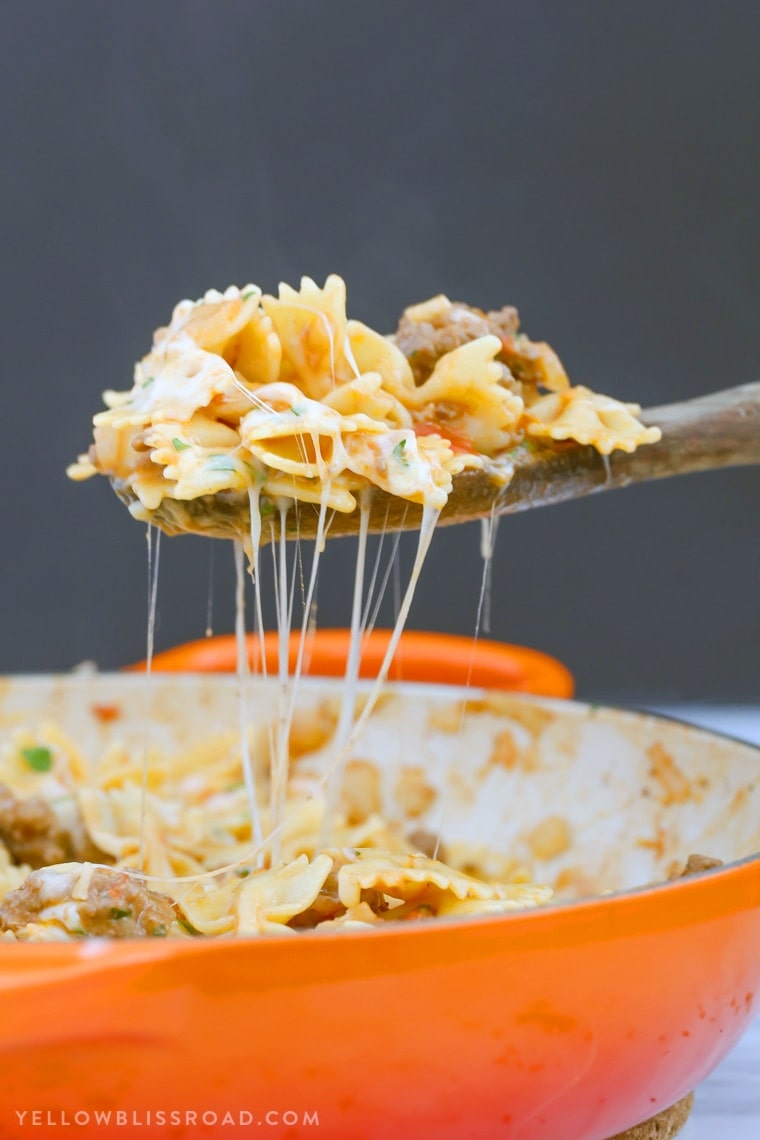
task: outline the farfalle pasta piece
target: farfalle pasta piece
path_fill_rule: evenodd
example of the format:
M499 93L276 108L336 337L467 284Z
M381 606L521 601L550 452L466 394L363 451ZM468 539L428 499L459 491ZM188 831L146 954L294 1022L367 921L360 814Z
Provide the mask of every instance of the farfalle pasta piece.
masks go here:
M311 278L302 277L300 290L295 290L283 283L279 287L277 299L269 295L262 297L262 306L272 321L282 347L282 361L280 379L295 384L310 398L321 399L338 384L346 381L358 374L347 339L346 292L345 282L338 275L329 275L322 290Z
M497 337L488 335L453 349L438 360L430 377L415 392L414 405L421 419L442 425L471 441L473 450L489 456L512 445L516 440L523 407L523 400L502 383L502 368L495 360L502 346Z
M319 854L312 861L304 854L289 864L252 874L244 880L238 892L236 901L237 933L242 935L288 931L287 923L313 905L334 863L328 854Z
M483 900L470 898L462 900L448 895L441 899L436 913L438 917L466 917L474 915L497 915L544 905L551 901L553 893L550 888L533 884L513 886L508 894Z
M339 476L328 479L324 483L317 478L309 479L272 471L267 477L265 488L268 499L290 500L318 505L324 502L328 509L350 514L357 506L357 498L353 492L356 488L359 480ZM272 517L276 512L271 502L262 502L260 509L262 521Z
M552 889L535 884L509 884L489 883L457 871L443 863L420 854L398 854L388 851L367 851L355 851L353 860L346 860L337 872L339 898L349 912L363 901L374 907L381 917L390 921L430 917L462 917L479 914L499 914L546 904L552 897ZM384 900L379 907L371 901L373 897Z
M230 876L224 879L209 876L207 880L196 883L179 894L177 905L181 913L180 924L187 933L211 936L221 936L234 933L236 928L236 918L235 907L242 880L238 877Z
M357 378L338 387L324 397L321 405L335 410L344 416L351 417L362 415L392 429L413 427L413 420L411 412L395 395L384 386L384 377L378 372L366 372Z
M486 883L452 869L444 864L420 854L400 854L384 851L356 851L354 861L347 862L338 870L338 891L340 900L348 909L360 903L363 891L378 891L395 899L414 902L423 896L430 899L446 893L457 899L485 900L499 898L495 888Z
M392 495L441 509L445 504L452 487L452 475L447 469L447 461L455 459L448 443L439 437L417 437L413 431L387 431L379 434L357 433L347 435L344 439L348 469Z
M157 330L154 339L154 348L159 348L176 337L180 333L186 333L202 350L221 355L228 344L247 324L258 307L261 299L261 291L257 286L250 284L240 290L233 286L227 289L223 294L216 290L210 290L198 301L181 301L175 306L169 327Z
M291 384L279 382L259 389L255 393L256 404L240 422L240 437L247 450L262 466L262 471L268 468L296 476L326 480L343 472L347 466L342 437L342 432L356 430L353 421L347 420L339 413L321 403L304 396L300 389Z
M347 324L347 334L353 360L360 374L377 373L381 375L385 389L402 401L411 396L415 388L415 381L409 361L391 339L382 335L359 321L349 320Z
M573 440L580 444L594 446L601 454L608 455L615 449L633 453L639 445L657 442L661 437L660 428L644 427L636 417L641 409L637 404L625 404L607 396L595 393L582 385L545 396L530 406L525 415L527 433L530 437L558 440Z
M311 906L333 868L333 859L322 853L311 860L307 855L299 855L291 862L265 870L246 872L244 878L234 874L221 881L198 882L179 897L179 906L190 927L206 935L234 934L247 935L292 933L286 924Z
M187 423L197 411L209 409L215 401L234 392L237 381L234 371L223 356L201 349L188 334L183 332L167 343L160 352L154 351L141 362L139 377L129 396L129 401L106 413L95 417L94 423L109 423L122 417L135 422L141 418L146 424L158 419Z

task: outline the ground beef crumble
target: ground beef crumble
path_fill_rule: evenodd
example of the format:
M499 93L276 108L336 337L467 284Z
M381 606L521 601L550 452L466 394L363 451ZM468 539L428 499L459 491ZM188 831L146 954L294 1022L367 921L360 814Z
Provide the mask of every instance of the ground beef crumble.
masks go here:
M0 931L19 932L31 924L62 921L53 909L68 904L66 927L75 935L117 937L166 936L175 917L172 901L167 897L151 890L137 877L126 872L97 867L93 870L84 900L72 898L72 892L86 865L72 864L67 867L53 870L46 868L33 871L18 889L9 893L0 903ZM76 914L76 928L72 930L68 922L71 914Z
M677 877L685 877L719 867L723 865L722 860L715 858L698 854L692 854L688 856L686 864Z
M0 783L0 841L6 848L12 861L18 865L28 865L34 869L71 861L86 861L109 862L110 858L98 849L89 837L74 797L60 816L42 797L32 796L23 799L16 797L6 785Z
M498 312L484 313L463 303L455 302L431 320L414 320L405 313L401 317L395 338L397 345L408 358L417 383L421 383L429 377L438 359L447 353L477 338L490 334L500 337L516 335L519 325L517 309L506 307Z
M549 345L532 341L519 331L519 315L516 308L508 305L497 311L485 312L461 302L449 302L444 298L437 298L430 302L404 310L394 338L397 346L408 359L417 385L422 384L431 374L438 360L447 353L482 336L495 335L501 342L502 348L496 359L503 367L503 383L517 394L526 397L530 403L540 387L553 391L567 387L568 380L560 361Z

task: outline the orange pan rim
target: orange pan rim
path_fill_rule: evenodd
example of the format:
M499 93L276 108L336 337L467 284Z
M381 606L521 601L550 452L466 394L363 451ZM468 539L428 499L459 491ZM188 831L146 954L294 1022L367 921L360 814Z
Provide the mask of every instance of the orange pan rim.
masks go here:
M654 936L670 928L696 925L734 912L760 906L760 853L691 877L578 900L569 901L498 916L468 917L403 924L365 931L351 930L322 934L318 930L301 932L296 939L268 936L248 938L128 939L88 939L85 943L0 944L0 967L22 957L33 967L37 958L55 967L78 965L89 971L127 965L137 960L148 963L179 955L201 957L248 953L286 958L292 955L304 965L303 945L325 945L335 957L356 955L357 950L390 939L396 944L403 944L419 961L437 961L436 943L446 946L445 960L451 959L454 948L479 948L487 945L500 954L506 947L518 951L577 947L648 934ZM369 957L367 970L376 972L375 958Z

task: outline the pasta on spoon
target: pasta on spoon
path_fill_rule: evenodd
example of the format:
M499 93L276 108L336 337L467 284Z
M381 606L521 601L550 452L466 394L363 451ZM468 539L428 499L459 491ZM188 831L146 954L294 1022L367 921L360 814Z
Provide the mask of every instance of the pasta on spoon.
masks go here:
M440 511L446 506L455 480L474 472L498 488L509 484L517 453L529 446L562 447L569 442L593 447L604 456L658 441L660 432L637 421L638 407L571 385L553 349L521 335L515 309L486 313L440 296L405 310L395 337L387 337L346 316L346 284L334 274L321 287L304 277L299 290L281 284L277 298L252 285L207 293L198 301L180 301L168 326L157 330L151 351L136 365L132 390L103 394L108 409L94 416L94 443L68 471L74 480L105 474L136 518L154 523L169 533L190 532L233 538L249 533L251 488L263 515L275 516L277 503L325 504L340 517L355 515L362 490Z

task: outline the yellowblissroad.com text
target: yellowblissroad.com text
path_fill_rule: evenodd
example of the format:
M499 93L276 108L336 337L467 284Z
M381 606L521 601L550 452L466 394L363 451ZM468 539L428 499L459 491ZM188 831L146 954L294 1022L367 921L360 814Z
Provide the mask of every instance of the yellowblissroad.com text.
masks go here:
M273 1128L298 1126L305 1127L320 1127L318 1110L287 1110L270 1109L259 1112L245 1109L228 1110L154 1109L145 1110L129 1109L83 1109L74 1111L45 1108L41 1109L14 1109L17 1127L24 1129L57 1127L148 1128L170 1128L195 1126L241 1128L261 1126Z

